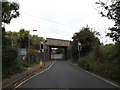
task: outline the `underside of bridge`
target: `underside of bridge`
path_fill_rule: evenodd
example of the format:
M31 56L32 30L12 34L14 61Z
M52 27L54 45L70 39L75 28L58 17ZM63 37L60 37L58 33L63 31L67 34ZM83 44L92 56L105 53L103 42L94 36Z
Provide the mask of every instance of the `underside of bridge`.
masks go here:
M53 59L51 58L51 54L52 54L52 48L62 48L64 52L62 54L63 54L63 58L61 58L61 59L67 59L68 58L68 55L67 55L68 53L67 53L68 50L67 49L69 48L67 46L51 46L51 45L47 46L49 50L48 52L49 54L48 56L49 56L49 59ZM59 59L60 59L60 58Z
M69 42L69 40L55 39L51 38L47 38L45 43L44 44L44 52L41 52L41 55L43 59L48 60L46 59L50 60L48 59L53 59L55 58L51 58L52 54L52 50L55 48L59 49L60 48L64 49L63 50L62 55L64 56L60 59L68 59L68 49L70 40Z

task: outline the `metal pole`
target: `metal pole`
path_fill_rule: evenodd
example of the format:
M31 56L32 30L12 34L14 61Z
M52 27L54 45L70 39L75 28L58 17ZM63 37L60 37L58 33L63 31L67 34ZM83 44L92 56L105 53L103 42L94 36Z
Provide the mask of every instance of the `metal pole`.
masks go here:
M44 52L44 67L45 65L45 45L43 46Z
M30 34L29 37L29 44L28 45L29 49L28 49L30 52Z
M79 54L79 60L80 58L80 50L78 50Z
M82 43L78 42L78 48L79 60L80 58L80 52L82 48L81 44Z
M29 54L30 45L30 34L28 37L28 52ZM28 53L28 61L30 61L29 55Z
M80 58L80 52L81 48L80 50L81 45L78 45L78 50L79 60Z

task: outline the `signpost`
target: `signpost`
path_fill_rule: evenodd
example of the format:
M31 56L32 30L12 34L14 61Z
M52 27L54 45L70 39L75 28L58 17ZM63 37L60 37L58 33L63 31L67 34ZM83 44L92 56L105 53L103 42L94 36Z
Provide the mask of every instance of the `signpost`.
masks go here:
M40 48L41 52L44 52L44 42L42 40L40 43Z
M78 42L78 48L79 60L80 58L80 54L81 48L82 50L81 44L82 43Z
M19 49L19 55L26 55L26 51L27 53L26 49L21 49L23 48Z
M41 41L40 44L40 50L43 56L43 61L45 66L45 42Z
M21 55L23 59L24 60L25 60L25 56L27 52L27 50L23 48L20 48L19 51L19 55Z

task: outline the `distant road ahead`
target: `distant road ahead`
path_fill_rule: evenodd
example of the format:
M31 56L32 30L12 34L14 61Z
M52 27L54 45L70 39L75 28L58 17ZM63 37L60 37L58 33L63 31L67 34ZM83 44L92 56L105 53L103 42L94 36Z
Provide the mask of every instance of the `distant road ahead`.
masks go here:
M20 88L114 88L116 87L112 85L92 75L84 71L83 71L67 62L67 61L60 60L56 60L56 61L50 69L32 78L21 85Z

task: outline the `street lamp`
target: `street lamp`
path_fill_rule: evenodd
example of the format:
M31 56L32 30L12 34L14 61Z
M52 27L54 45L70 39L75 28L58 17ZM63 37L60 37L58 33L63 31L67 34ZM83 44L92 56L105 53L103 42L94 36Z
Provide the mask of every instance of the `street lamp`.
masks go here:
M29 39L28 42L28 52L29 54L30 46L30 34L28 38ZM28 30L31 31L38 31L36 30ZM28 58L29 60L29 57Z

